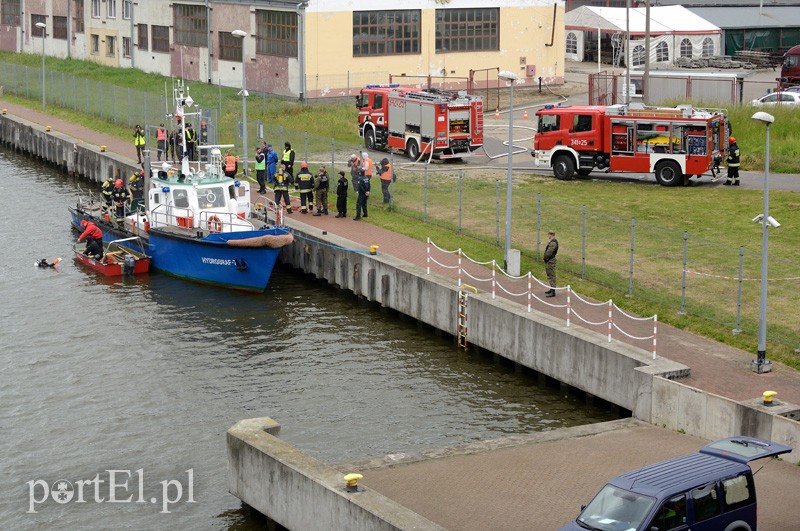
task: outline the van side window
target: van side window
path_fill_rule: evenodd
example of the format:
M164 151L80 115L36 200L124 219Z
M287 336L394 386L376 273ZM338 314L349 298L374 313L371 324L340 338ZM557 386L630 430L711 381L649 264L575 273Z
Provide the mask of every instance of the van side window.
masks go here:
M727 512L755 503L754 489L752 482L752 478L747 475L741 475L735 477L726 479L721 482L723 495L724 510Z
M680 528L686 525L686 498L685 494L680 494L664 502L648 529L656 527L661 531L668 531Z
M700 522L719 515L721 511L716 487L716 483L712 483L692 490L691 495L694 507L694 519L696 523Z

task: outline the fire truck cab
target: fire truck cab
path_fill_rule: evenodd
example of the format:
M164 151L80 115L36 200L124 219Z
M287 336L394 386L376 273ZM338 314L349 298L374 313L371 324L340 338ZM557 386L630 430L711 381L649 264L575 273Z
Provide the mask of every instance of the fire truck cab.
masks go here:
M800 85L800 44L789 49L784 56L783 59L781 71L781 76L778 80L780 84L780 90L784 90L787 88Z
M729 134L727 118L723 110L699 110L687 105L674 108L647 107L640 104L607 106L547 106L537 112L538 126L532 153L537 167L551 168L558 179L569 180L576 174L586 176L593 171L654 173L657 181L664 186L684 185L687 179L719 168Z
M415 161L426 155L438 158L462 158L483 145L483 120L482 97L472 96L463 91L449 91L392 85L367 85L355 99L358 110L359 133L368 149L396 150L405 152L409 158Z

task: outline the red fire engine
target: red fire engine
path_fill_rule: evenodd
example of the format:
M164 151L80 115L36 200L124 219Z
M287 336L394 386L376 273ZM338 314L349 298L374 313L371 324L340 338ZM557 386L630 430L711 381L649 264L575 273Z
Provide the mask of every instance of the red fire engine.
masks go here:
M368 149L402 150L410 159L417 160L422 156L442 158L462 158L483 145L483 110L481 97L468 95L463 91L426 90L393 84L389 85L369 85L360 91L360 95L356 97L356 105L359 110L359 133Z
M650 107L635 103L627 105L599 106L548 106L538 111L538 130L534 137L534 149L532 153L537 167L552 168L557 179L568 180L576 174L585 176L594 171L655 173L656 180L663 186L676 186L685 184L689 178L718 170L730 133L730 127L724 110L699 110L685 104L674 108Z
M800 85L800 45L797 45L788 50L784 56L781 71L781 77L778 78L780 91L791 87Z

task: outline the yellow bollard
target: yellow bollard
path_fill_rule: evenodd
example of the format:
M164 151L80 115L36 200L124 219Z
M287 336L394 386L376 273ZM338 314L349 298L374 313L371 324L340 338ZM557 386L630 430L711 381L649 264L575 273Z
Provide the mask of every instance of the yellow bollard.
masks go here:
M777 392L769 390L763 393L763 404L766 405L772 405L774 397L777 396Z
M7 112L7 109L5 108L2 109L2 113L4 116Z
M106 146L105 145L101 145L100 147L100 151L103 152L107 151L106 150Z
M45 131L48 132L50 132L52 128L49 125L45 127Z
M357 484L359 480L363 478L363 475L356 473L351 473L344 476L345 486L348 491L356 491L358 488Z
M379 248L379 246L375 245L371 245L370 248L370 254L372 255L376 255Z

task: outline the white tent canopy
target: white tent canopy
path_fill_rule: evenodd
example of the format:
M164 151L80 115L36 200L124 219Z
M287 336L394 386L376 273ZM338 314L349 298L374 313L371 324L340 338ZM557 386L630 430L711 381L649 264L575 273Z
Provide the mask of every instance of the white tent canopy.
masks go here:
M703 19L684 7L677 6L662 6L650 8L650 31L652 35L685 34L720 34L720 28ZM583 6L565 13L565 25L567 29L595 31L599 28L602 33L626 32L626 8L611 8L603 7ZM630 29L631 35L645 35L645 8L630 8Z

